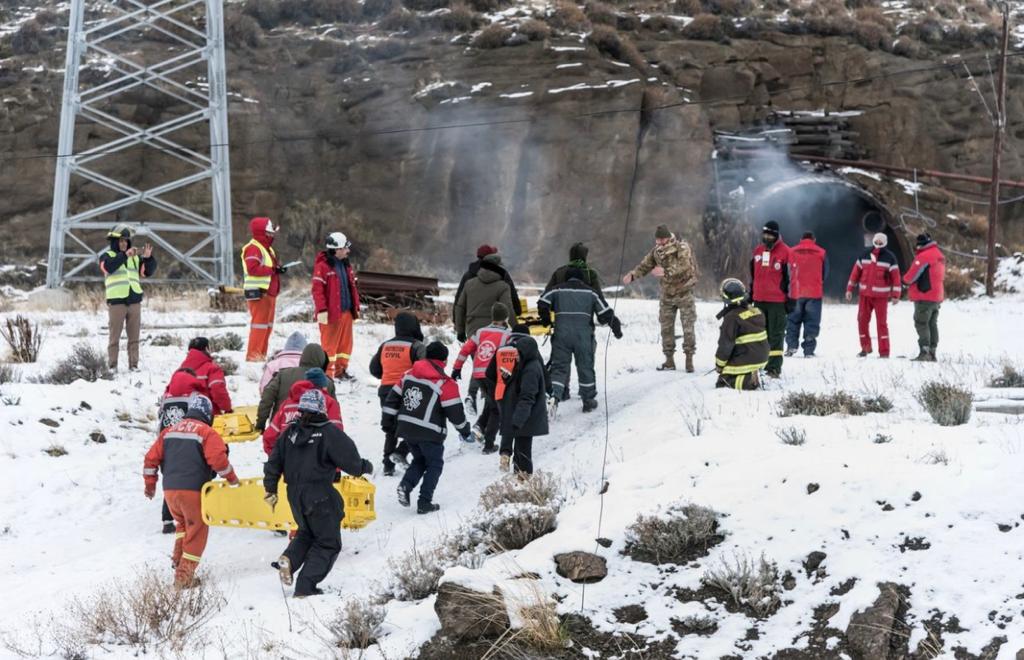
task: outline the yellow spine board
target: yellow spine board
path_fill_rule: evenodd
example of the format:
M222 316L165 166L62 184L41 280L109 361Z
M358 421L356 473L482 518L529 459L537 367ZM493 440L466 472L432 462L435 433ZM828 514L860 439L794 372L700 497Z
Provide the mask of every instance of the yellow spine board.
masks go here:
M257 414L257 406L239 406L231 413L225 413L214 417L212 427L227 443L244 442L255 440L262 435L255 429L255 421Z
M287 498L286 483L280 481L278 491L279 501L273 512L263 498L265 493L262 478L241 479L239 487L230 487L226 481L218 480L205 483L200 494L203 519L209 526L243 527L270 530L289 530L297 528ZM376 519L374 502L375 485L362 477L343 476L340 482L333 484L344 501L345 516L341 524L341 529L360 529Z

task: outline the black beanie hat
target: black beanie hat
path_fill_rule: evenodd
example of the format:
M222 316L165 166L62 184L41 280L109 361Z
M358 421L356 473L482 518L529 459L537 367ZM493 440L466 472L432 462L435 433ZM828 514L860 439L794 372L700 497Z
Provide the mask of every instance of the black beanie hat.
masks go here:
M802 238L805 239L815 239L815 235L812 231L808 231L803 233Z
M779 236L780 232L779 224L775 221L769 221L764 224L763 229L763 233L767 233L772 234L777 237Z
M504 322L508 320L510 315L510 310L503 302L495 302L491 308L491 318L492 322Z
M426 346L425 355L428 360L438 360L446 362L449 356L448 348L442 343L435 340Z
M207 352L209 348L209 339L203 336L199 336L192 339L189 343L188 348L191 349L196 349L205 352Z
M583 242L577 242L570 247L569 256L570 261L574 261L577 260L586 262L589 253L589 249Z
M933 241L928 233L921 233L916 238L916 243L917 247L922 247Z

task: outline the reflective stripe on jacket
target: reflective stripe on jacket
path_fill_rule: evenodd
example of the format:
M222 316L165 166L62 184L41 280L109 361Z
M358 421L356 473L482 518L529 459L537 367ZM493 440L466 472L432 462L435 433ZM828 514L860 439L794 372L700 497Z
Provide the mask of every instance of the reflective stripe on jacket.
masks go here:
M769 356L769 348L766 329L766 318L759 308L742 305L729 305L719 315L722 321L718 346L716 353L716 368L724 375L735 375L752 373L764 368L767 364Z
M854 263L846 291L852 293L854 286L858 287L859 295L865 297L886 297L899 298L901 291L899 267L895 255L886 248L871 248Z
M261 260L260 265L266 268L273 268L275 261L275 254L273 248L265 246L255 239L252 239L243 247L241 256L243 272L243 289L250 290L257 289L265 291L270 290L273 275L254 275L250 274L249 260L246 254L250 247L254 247L258 250Z
M107 273L105 277L106 300L119 300L127 298L131 293L142 294L142 288L140 282L140 260L138 256L127 257L125 262L112 273ZM107 251L108 257L115 257L117 253L113 251Z

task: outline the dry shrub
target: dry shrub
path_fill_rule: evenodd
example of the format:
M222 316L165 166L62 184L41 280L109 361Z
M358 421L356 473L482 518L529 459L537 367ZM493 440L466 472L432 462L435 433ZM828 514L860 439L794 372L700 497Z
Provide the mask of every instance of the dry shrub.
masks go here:
M700 0L675 0L672 9L673 13L679 14L685 16L695 16L703 12L703 7Z
M20 379L18 372L9 364L4 363L0 363L0 385L18 382Z
M555 530L557 526L557 511L549 507L530 504L505 504L492 511L488 511L486 521L480 525L486 534L489 544L488 549L494 552L520 549L537 539Z
M955 384L936 381L932 381L925 384L918 393L916 398L929 414L935 422L942 426L953 426L965 424L969 421L971 415L973 403L973 393L968 389Z
M504 46L512 35L511 30L499 24L492 24L480 32L472 41L472 46L482 49L496 49Z
M80 379L92 382L102 379L111 379L113 375L108 366L106 356L100 351L83 342L75 345L70 355L62 360L48 373L39 378L38 383L68 385Z
M763 554L755 562L747 554L736 552L731 563L723 558L719 567L708 569L701 578L702 583L707 587L722 594L738 609L749 609L757 618L764 618L774 613L781 604L780 594L782 589L776 564L772 561L767 560Z
M52 47L53 39L46 31L43 25L37 19L32 19L25 22L14 34L11 39L11 52L16 55L38 54Z
M450 0L403 0L403 4L408 8L415 11L423 11L427 12L446 7L450 5Z
M369 19L376 19L387 15L401 7L399 0L364 0L362 8L363 16Z
M521 626L504 632L488 651L484 658L536 658L538 652L546 654L542 657L556 656L566 649L571 641L561 618L558 614L556 603L542 590L540 581L532 581L528 589L519 589L511 606L515 607ZM481 603L485 613L494 612L484 619L506 616L509 605L503 597L496 595L492 598L487 594L481 594Z
M888 28L891 24L888 18L882 9L878 7L865 7L855 10L854 15L858 21L865 22L871 22Z
M256 20L263 29L272 29L280 24L282 17L281 7L277 0L247 0L243 8L243 12Z
M381 632L383 622L387 611L383 606L366 599L354 599L347 602L343 608L337 611L336 615L326 626L333 639L332 640L334 646L345 649L365 649L377 642Z
M397 57L405 53L408 47L408 41L399 39L380 39L367 46L365 50L371 61L376 61L390 59Z
M907 36L902 36L898 38L893 46L892 51L896 55L909 58L921 58L925 53L925 49L919 43Z
M738 17L745 16L753 10L753 3L749 0L704 0L702 2L705 12L732 17Z
M650 15L642 24L647 29L657 32L674 32L678 30L679 24L675 21L661 14Z
M692 504L670 506L664 513L651 516L639 515L634 523L627 528L624 554L637 561L656 564L668 563L683 564L706 554L709 547L721 542L723 536L719 533L718 514L709 508Z
M551 33L551 28L545 22L535 19L528 19L518 25L516 29L517 31L531 41L542 41L548 38Z
M386 595L400 601L410 601L419 600L436 593L439 580L447 569L454 566L463 566L472 567L479 566L483 553L484 538L479 530L471 526L465 526L440 539L436 545L422 550L414 541L413 547L406 553L388 560L388 564L391 575L385 590Z
M585 4L585 14L593 24L601 24L613 26L617 26L617 14L614 8L601 2L592 1Z
M529 478L521 481L516 475L506 475L485 487L479 497L479 503L482 510L491 511L505 504L530 504L547 507L559 511L565 500L561 481L554 475L545 471L538 471Z
M245 345L243 338L238 333L232 332L228 332L223 334L214 336L209 339L209 345L208 349L210 353L217 353L223 351L240 351L244 349Z
M928 45L937 45L942 44L945 39L945 32L942 24L938 19L931 17L922 17L924 18L909 22L902 27L900 33Z
M646 61L633 43L629 40L620 36L616 30L604 25L595 25L593 29L587 38L599 51L612 58L629 64L643 73L646 68Z
M39 329L38 323L33 324L26 318L20 315L13 318L6 319L4 327L0 327L0 334L11 349L11 361L19 363L34 363L37 359L41 348L43 336Z
M415 33L419 31L421 27L421 23L416 14L402 7L398 7L389 13L379 21L378 26L383 30L394 32L404 32Z
M839 390L829 394L823 394L801 391L787 393L780 401L779 417L787 417L796 415L827 416L834 414L842 414L856 416L877 412L882 413L887 412L893 408L892 401L881 395L859 398L843 390Z
M284 212L284 223L289 229L286 236L287 244L304 264L295 270L309 269L328 234L340 226L345 228L345 232L355 245L352 255L353 260L358 261L365 256L366 246L384 242L382 234L384 226L379 223L366 222L363 218L350 212L343 205L317 199L293 203ZM395 245L395 249L401 251L405 246Z
M201 641L202 628L226 605L226 600L210 575L204 575L198 585L189 589L178 589L170 585L162 571L147 568L132 582L119 581L103 588L90 598L73 600L66 610L82 635L89 643L128 646L143 652L152 645L165 646L179 653L192 644Z
M465 33L475 30L486 22L483 16L464 3L452 4L449 10L431 17L431 21L440 29L445 31Z
M846 7L850 9L859 10L870 8L881 9L881 0L845 0Z
M236 10L232 10L225 14L224 21L225 41L228 47L246 47L257 48L263 46L263 31L257 20L251 16Z
M311 13L314 17L323 21L333 22L337 21L346 22L354 21L361 17L362 13L362 8L357 0L310 0L309 4Z
M700 14L692 21L682 29L681 34L684 38L693 40L722 41L726 40L727 36L725 25L722 19L718 16L710 14Z
M946 269L943 284L946 298L955 300L971 298L974 294L975 280L970 269L965 269L950 267Z
M214 360L221 368L225 376L230 376L238 374L239 363L231 357L222 355L214 355Z
M67 455L68 453L64 446L54 443L43 449L43 452L52 457L59 457Z
M1005 365L1001 374L992 378L989 383L989 387L998 388L1024 388L1024 373L1019 372L1013 365ZM0 378L0 384L5 382Z
M852 35L858 43L868 49L875 50L887 50L892 41L892 36L888 28L883 25L873 22L856 21L853 26L853 31Z
M583 10L576 4L567 0L562 0L556 4L554 10L548 19L548 23L555 29L573 32L580 32L585 30L589 27L589 22Z
M802 446L806 441L806 431L794 426L780 428L775 430L776 436L781 440L783 444L791 446Z
M154 336L150 341L150 345L160 347L170 347L172 346L179 347L183 345L183 340L179 336L165 333Z

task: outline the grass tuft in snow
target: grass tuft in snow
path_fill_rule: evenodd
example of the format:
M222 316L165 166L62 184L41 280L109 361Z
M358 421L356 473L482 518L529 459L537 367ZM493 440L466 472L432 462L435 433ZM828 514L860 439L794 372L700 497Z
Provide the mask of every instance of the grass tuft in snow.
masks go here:
M377 642L381 634L382 628L386 613L386 609L381 605L366 599L353 599L346 603L326 626L330 634L330 642L332 646L345 649L365 649Z
M165 333L157 335L150 340L150 345L158 347L169 347L173 346L178 347L182 346L183 341L179 336Z
M90 382L94 382L100 379L111 379L113 375L107 365L106 355L86 343L82 342L74 346L70 355L62 360L48 373L39 378L38 382L48 384L68 385L80 379Z
M48 447L43 450L43 452L52 457L59 457L64 456L68 454L67 450L61 445L54 443Z
M989 383L989 387L996 388L1024 388L1024 373L1019 372L1013 365L1005 365L1001 374L992 378ZM4 382L0 379L0 383Z
M953 426L965 424L970 419L973 402L973 393L968 389L954 384L937 381L932 381L925 384L918 393L917 399L936 423L942 426Z
M707 507L691 504L672 506L663 513L651 516L639 515L636 520L627 530L624 554L637 561L656 564L669 563L683 564L707 553L708 548L720 542L723 537L719 532L718 519L720 515Z
M224 334L215 336L209 339L209 351L211 354L223 351L240 351L244 349L245 345L243 338L237 333L233 332L229 332Z
M732 605L742 610L746 609L759 618L765 618L773 614L781 604L780 596L781 586L777 565L762 554L758 560L754 560L744 553L735 552L732 563L723 558L719 567L708 569L701 578L702 582L706 587L727 597Z
M797 415L826 416L834 414L842 414L856 416L872 413L884 413L892 409L893 405L891 401L885 397L879 395L860 398L842 390L838 390L829 394L821 394L803 391L791 392L785 395L780 402L779 416L786 417Z
M478 529L460 528L459 530L440 539L436 545L424 549L415 544L407 553L389 559L388 564L391 574L391 579L382 596L390 596L399 601L411 601L420 600L436 593L439 580L447 569L454 566L477 567L480 562L484 540Z
M526 659L538 657L537 653L553 654L563 650L572 644L567 629L557 611L557 605L541 587L542 582L534 580L517 596L515 605L520 626L506 630L481 659L504 658ZM498 597L496 605L503 611L494 613L504 615L507 605L504 598ZM487 595L482 595L486 603Z
M515 475L507 475L488 485L481 493L479 500L480 507L485 511L490 511L504 504L530 504L553 508L557 513L564 501L564 497L561 481L550 472L538 471L529 478L522 480Z
M43 336L39 329L38 323L32 324L27 318L20 316L6 319L4 327L0 327L0 334L11 349L11 361L21 363L34 363L37 359L41 348Z
M775 435L785 444L791 446L800 446L806 443L806 431L794 426L779 428L775 430Z
M877 433L873 439L873 444L886 444L891 443L893 439L891 435L881 433Z
M15 383L20 380L20 376L17 370L9 364L4 363L0 363L0 385L11 383Z

